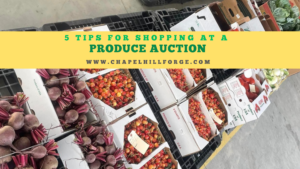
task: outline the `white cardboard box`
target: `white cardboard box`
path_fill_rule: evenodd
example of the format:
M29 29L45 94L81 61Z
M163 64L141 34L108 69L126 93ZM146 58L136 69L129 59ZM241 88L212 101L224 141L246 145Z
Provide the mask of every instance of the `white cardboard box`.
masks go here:
M147 103L144 97L138 84L135 82L136 83L135 88L135 101L134 101L127 105L117 110L106 104L97 98L96 98L93 96L91 96L90 101L91 104L95 113L96 113L107 123L111 122L112 121L125 114L127 113L125 112L131 109L135 109ZM96 75L92 78L99 76L100 75ZM83 79L85 79L84 76Z
M195 13L194 13L185 19L169 29L172 31L221 31L221 30L212 13L209 7L207 6L201 10Z
M259 19L257 18L259 17L256 17L247 22L240 25L240 27L244 29L244 31L265 31ZM251 6L252 8L252 5Z
M222 83L224 84L220 84L219 87L223 97L223 100L224 98L226 102L231 115L232 115L233 119L232 124L233 122L233 126L237 126L240 125L245 124L245 122L244 118L242 114L242 109L238 107L238 106L235 101L233 92L229 89L226 83Z
M244 87L241 85L238 79L239 78L234 77L226 81L226 83L228 87L232 94L236 104L239 108L241 108L243 116L246 122L249 122L257 119L257 117L255 113L253 105L251 103L247 97Z
M147 104L140 108L136 110L135 109L135 114L130 116L126 116L120 120L113 124L108 126L109 130L114 133L114 141L116 146L122 148L124 147L124 142L125 126L129 123L133 121L139 117L143 115L147 117L152 121L158 124L158 122L155 117L149 105ZM145 158L138 164L128 164L126 161L125 164L126 168L138 169L140 168L148 161L153 157L162 149L165 147L166 142L165 142L162 144L152 152L149 156ZM123 158L125 159L124 155Z
M85 159L85 158L80 148L77 144L74 143L75 136L76 135L72 134L70 135L62 140L61 140L57 142L58 146L59 146L57 150L59 154L64 166L71 169L89 169L89 167L86 161L79 159Z
M21 87L24 92L29 98L28 103L31 109L34 110L36 116L39 120L39 122L43 124L46 129L48 129L53 128L49 132L49 139L53 139L59 136L64 132L62 128L60 127L60 123L55 111L52 103L49 97L43 81L41 77L36 73L36 69L15 69L15 70L17 77L21 79L22 83Z
M84 76L86 80L93 78L97 76L105 74L114 70L117 70L115 69L105 69L103 70L102 70L92 74L84 71L80 71L79 69L79 77Z

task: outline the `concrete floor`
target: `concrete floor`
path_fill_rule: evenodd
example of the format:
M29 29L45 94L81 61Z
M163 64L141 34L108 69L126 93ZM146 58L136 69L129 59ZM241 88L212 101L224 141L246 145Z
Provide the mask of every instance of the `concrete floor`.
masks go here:
M279 90L271 96L271 105L263 115L258 120L244 125L223 149L205 168L209 169L295 169L300 168L300 122L299 124L300 100L300 74L291 77L283 83ZM152 10L168 8L176 8L180 9L185 6L207 4L212 0L197 0L183 4L173 4L155 7L146 7L141 4L139 0L46 0L14 0L12 1L0 1L0 30L34 26L35 27L40 27L44 24L48 23L98 17L102 16L135 12L146 10Z
M300 100L300 74L296 74L288 78L281 86L278 91L277 91L270 96L271 104L263 115L258 120L245 124L237 133L206 167L206 169L300 169L300 125L299 120L300 104L298 104Z

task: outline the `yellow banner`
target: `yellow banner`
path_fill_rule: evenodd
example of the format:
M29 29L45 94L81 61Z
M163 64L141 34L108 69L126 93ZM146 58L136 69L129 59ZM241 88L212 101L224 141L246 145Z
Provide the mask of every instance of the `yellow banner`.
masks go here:
M299 46L300 33L292 32L0 32L0 39L1 43L0 54L1 57L0 68L275 68L300 68L298 48Z

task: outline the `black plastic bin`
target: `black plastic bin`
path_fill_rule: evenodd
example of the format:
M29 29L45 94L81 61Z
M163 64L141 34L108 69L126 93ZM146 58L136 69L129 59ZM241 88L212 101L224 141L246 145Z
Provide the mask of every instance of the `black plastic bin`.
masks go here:
M4 31L39 31L39 29L35 27L27 27L23 28L19 28L6 30L1 30Z
M167 31L170 31L170 28L175 25L177 24L191 15L196 11L206 6L207 5L198 5L196 6L189 6L184 8L180 10L173 8L158 10L155 11L156 16L157 14L158 19L162 24L166 25Z
M142 4L146 6L157 6L164 5L172 3L182 3L180 4L187 2L192 1L194 0L141 0Z
M55 23L51 23L43 25L42 30L45 31L63 31L73 29L83 28L88 26L92 26L95 25L94 22L95 21L91 18L87 19L77 20L72 21L60 22Z

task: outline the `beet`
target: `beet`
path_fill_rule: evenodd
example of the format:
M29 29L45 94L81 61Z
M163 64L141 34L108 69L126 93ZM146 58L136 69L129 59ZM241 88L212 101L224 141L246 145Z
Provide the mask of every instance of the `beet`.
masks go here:
M61 109L60 106L56 106L55 109L56 113L59 118L63 118L65 115L66 111Z
M47 156L40 161L39 164L40 169L56 169L58 166L58 159L57 161L56 157L49 155Z
M116 147L112 144L113 145L109 145L105 146L105 150L107 151L107 154L112 154L116 151Z
M8 101L2 100L0 102L0 107L7 111L8 113L11 108L11 105Z
M59 73L60 69L46 69L49 74L51 75L55 75Z
M114 156L115 155L108 155L106 159L107 163L108 164L114 166L116 163L117 162Z
M104 136L102 134L98 134L95 139L94 142L100 145L103 145L105 143Z
M16 136L15 130L11 127L9 126L5 126L1 128L0 129L0 146L9 146L15 150L16 152L20 153L20 152L12 143L14 140Z
M59 82L61 84L65 83L68 84L70 83L70 78L69 80L68 76L60 75L58 75L58 79L60 79Z
M108 166L104 169L114 169L114 167L110 166Z
M76 93L73 95L74 99L73 103L77 105L83 105L85 103L86 99L84 94L80 93Z
M47 154L47 149L43 146L38 146L33 148L29 151L22 152L25 154L30 154L33 158L38 159L44 158Z
M85 158L87 163L91 163L95 162L96 158L97 157L93 154L88 154L88 156L87 154Z
M8 125L14 128L14 130L18 130L22 128L24 125L24 118L23 113L19 112L14 112L10 117L7 124Z
M79 115L77 111L72 109L73 110L70 110L66 113L64 117L65 117L65 122L69 124L72 123L73 123L78 119Z
M31 146L31 143L29 138L27 137L22 137L18 138L17 140L15 140L13 144L17 149L22 150Z
M82 138L83 140L83 144L81 145L86 146L91 144L91 139L88 137L84 137Z
M86 83L84 81L80 80L80 82L79 80L75 86L78 91L82 91L83 90L86 88Z
M98 146L99 151L100 153L105 152L105 148L101 146Z
M99 169L101 166L101 162L99 160L95 160L93 163L89 164L89 168L92 169Z
M60 82L56 76L51 76L51 78L46 81L47 88L48 87L52 87L59 86L59 82Z
M80 114L79 119L78 117L78 121L81 121L84 125L87 121L87 118L85 114Z
M29 132L33 129L38 127L39 126L39 122L36 116L32 114L29 114L25 116L24 120L24 124L23 129L27 132Z
M49 88L48 91L49 99L50 97L51 101L55 101L59 98L61 94L61 90L57 87L51 87L53 88Z
M9 147L6 147L0 146L0 157L7 155L12 153ZM7 163L11 161L12 159L12 157L10 156L5 157L0 159L0 167L2 163Z

